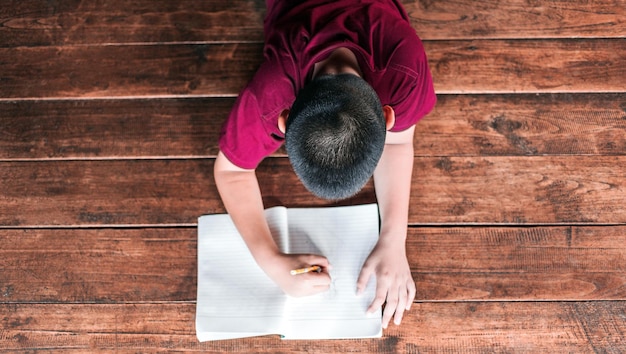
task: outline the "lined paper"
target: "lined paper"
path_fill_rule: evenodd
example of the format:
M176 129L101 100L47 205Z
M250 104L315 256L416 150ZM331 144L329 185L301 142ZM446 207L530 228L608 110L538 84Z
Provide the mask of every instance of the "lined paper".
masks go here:
M253 336L280 332L285 308L286 296L266 274L259 268L233 223L229 215L225 214L203 216L199 218L198 235L198 280L196 322L196 331L200 341ZM273 208L266 210L266 218L275 237L287 239L286 212L284 208Z
M363 263L376 243L378 236L378 210L376 204L359 206L298 209L279 207L267 209L265 215L274 238L281 249L287 253L312 253L326 256L332 266L331 277L332 283L329 291L308 297L294 298L287 296L257 265L230 218L228 214L206 215L198 219L198 291L196 315L196 330L199 341L236 338L279 333L287 339L318 339L380 337L382 332L380 311L371 315L365 312L375 295L375 280L371 280L363 296L356 296L356 282Z
M308 209L288 209L289 253L317 253L327 257L331 266L331 287L329 291L305 298L289 298L287 302L286 320L284 336L287 339L325 339L353 337L355 333L367 333L372 337L379 336L381 329L381 311L370 314L365 313L375 296L375 280L373 276L362 296L356 296L356 284L362 266L378 239L378 210L376 204L358 206ZM301 330L305 322L307 327L306 331Z

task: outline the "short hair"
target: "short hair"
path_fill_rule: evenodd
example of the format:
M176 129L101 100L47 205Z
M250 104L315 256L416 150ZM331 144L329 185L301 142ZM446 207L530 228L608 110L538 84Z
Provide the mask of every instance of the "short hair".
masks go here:
M381 104L377 94L367 82L358 76L350 74L324 75L312 80L300 90L292 107L286 123L285 144L290 161L295 172L307 189L316 196L331 200L345 199L359 192L371 177L382 154L386 133L386 123Z

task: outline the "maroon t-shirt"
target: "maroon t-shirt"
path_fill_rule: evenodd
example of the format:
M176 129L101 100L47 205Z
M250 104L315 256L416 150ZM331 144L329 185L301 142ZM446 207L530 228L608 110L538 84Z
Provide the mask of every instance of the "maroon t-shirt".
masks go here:
M396 132L406 130L431 111L436 102L436 98L426 57L422 43L409 23L407 14L398 2L393 0L336 0L293 1L268 1L268 9L264 25L265 33L264 60L253 78L240 94L222 129L219 144L220 149L232 163L242 168L252 169L282 145L284 137L277 124L280 112L291 107L297 93L311 78L314 64L327 58L332 51L340 47L348 48L356 55L363 77L377 93L383 105L390 105L395 110L396 122L391 131Z

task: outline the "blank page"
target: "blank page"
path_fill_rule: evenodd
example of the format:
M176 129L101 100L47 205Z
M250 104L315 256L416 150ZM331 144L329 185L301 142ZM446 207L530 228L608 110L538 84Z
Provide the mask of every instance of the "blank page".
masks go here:
M268 334L280 334L281 319L283 315L286 296L276 284L259 268L228 214L202 216L198 220L198 285L196 319L196 329L197 337L201 341L244 337ZM266 210L266 217L275 238L285 236L287 232L285 208L279 207Z
M377 337L382 335L381 310L367 315L366 310L375 297L375 281L373 276L365 292L360 296L356 296L356 284L362 265L378 240L378 209L376 204L365 205L344 207L288 209L289 241L289 253L310 253L321 254L327 257L332 267L331 274L332 283L329 291L313 296L298 298L289 297L287 304L286 321L283 332L285 339L319 339Z

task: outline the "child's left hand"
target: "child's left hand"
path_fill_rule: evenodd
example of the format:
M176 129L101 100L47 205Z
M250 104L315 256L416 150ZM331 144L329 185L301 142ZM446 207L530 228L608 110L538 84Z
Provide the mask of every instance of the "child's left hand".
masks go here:
M383 314L382 322L383 328L387 328L389 322L393 316L395 325L400 325L404 311L408 311L415 297L416 291L415 283L412 277L406 254L404 243L383 242L380 238L378 243L374 248L365 262L357 281L357 293L362 292L372 275L376 275L376 296L367 311L372 312L379 308L386 300L386 304Z

